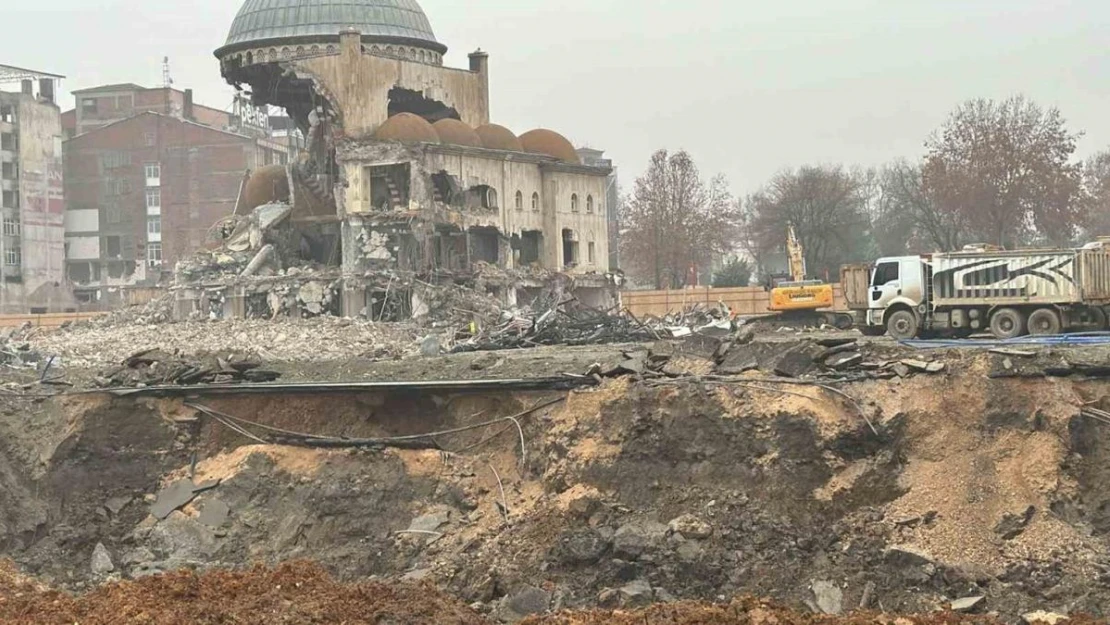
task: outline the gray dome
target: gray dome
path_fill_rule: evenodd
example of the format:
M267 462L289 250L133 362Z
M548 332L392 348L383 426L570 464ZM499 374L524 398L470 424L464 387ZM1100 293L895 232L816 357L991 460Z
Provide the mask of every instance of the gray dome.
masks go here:
M360 31L365 41L405 43L443 52L447 49L436 40L429 21L416 0L245 0L230 29L227 41L217 55L260 43L335 40L341 31L351 28Z

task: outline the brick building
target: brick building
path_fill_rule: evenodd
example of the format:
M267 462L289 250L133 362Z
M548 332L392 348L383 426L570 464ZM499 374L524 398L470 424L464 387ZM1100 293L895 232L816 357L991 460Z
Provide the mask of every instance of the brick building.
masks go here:
M232 113L194 103L192 90L179 90L167 87L147 88L135 84L127 83L83 89L73 92L76 102L76 108L64 115L70 137L83 134L142 113L151 112L193 121L204 125L224 130L232 128Z
M190 109L187 105L180 116L147 111L99 126L108 95L118 93L118 89L78 91L77 127L86 131L65 142L65 157L67 210L65 216L66 275L79 301L90 304L111 302L121 286L154 285L169 275L175 262L204 244L208 230L218 220L233 213L246 171L269 165L288 163L290 149L287 142L236 133L184 118ZM82 102L92 99L90 92L96 94L97 122L82 115Z

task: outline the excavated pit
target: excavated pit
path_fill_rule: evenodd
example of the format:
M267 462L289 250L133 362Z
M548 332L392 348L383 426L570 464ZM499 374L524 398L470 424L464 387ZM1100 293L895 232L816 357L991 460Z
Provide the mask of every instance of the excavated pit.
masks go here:
M385 392L149 399L78 395L6 407L0 461L0 554L51 585L77 590L113 578L137 578L181 568L237 567L311 558L344 581L368 578L422 580L498 619L515 620L535 609L631 607L672 600L726 601L740 595L767 596L800 608L827 606L830 585L844 611L861 605L897 612L930 612L957 598L985 595L985 608L1010 619L1035 609L1106 616L1110 569L1109 425L1080 415L1079 406L1107 403L1110 384L1059 379L991 379L970 370L946 375L846 384L840 388L859 404L816 387L797 386L780 393L753 380L736 383L607 381L601 388L572 392L488 392L476 394ZM468 426L520 413L565 395L567 400L511 422L434 438L439 449L321 449L261 444L196 411L189 402L271 428L335 437L370 438L409 436ZM161 520L152 514L161 492L182 479L211 487Z

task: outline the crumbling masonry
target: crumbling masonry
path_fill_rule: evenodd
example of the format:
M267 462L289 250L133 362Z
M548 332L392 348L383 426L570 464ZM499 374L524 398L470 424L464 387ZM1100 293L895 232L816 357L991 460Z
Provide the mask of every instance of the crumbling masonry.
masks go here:
M249 89L255 104L284 107L308 138L308 151L293 165L253 171L245 181L235 216L214 228L213 248L178 267L178 315L248 316L333 314L395 320L428 313L433 290L445 284L477 286L502 306L513 306L538 293L553 279L570 280L572 293L585 304L610 307L617 278L609 273L606 207L608 168L582 165L571 143L553 131L535 130L519 136L489 121L488 54L471 53L469 70L442 66L443 47L428 32L416 38L348 29L330 36L308 35L306 25L289 24L259 40L243 18L253 7L248 1L232 29L227 45L216 52L225 78L238 88Z

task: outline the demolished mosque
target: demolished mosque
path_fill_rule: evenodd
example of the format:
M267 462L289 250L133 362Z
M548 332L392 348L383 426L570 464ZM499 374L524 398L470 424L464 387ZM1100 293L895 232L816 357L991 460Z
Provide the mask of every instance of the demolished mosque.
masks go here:
M256 170L245 181L236 217L214 230L223 236L223 249L178 268L178 280L197 287L179 289L178 316L222 306L226 315L277 314L285 296L295 309L338 314L384 316L383 295L405 293L409 305L390 309L390 316L417 316L425 305L419 287L458 282L476 273L497 274L503 279L487 281L490 295L511 306L558 275L585 304L608 306L615 277L609 275L606 206L608 168L583 165L569 140L551 130L537 129L519 135L490 121L488 54L471 53L469 70L443 66L444 45L436 40L428 20L415 0L351 0L342 4L319 0L246 0L231 28L226 45L216 51L225 80L250 94L255 105L283 107L309 140L305 154L293 164ZM215 307L204 279L230 264L241 281L238 292L222 291ZM309 300L287 294L324 278ZM294 266L293 256L315 267L310 276ZM283 286L258 292L258 279Z

